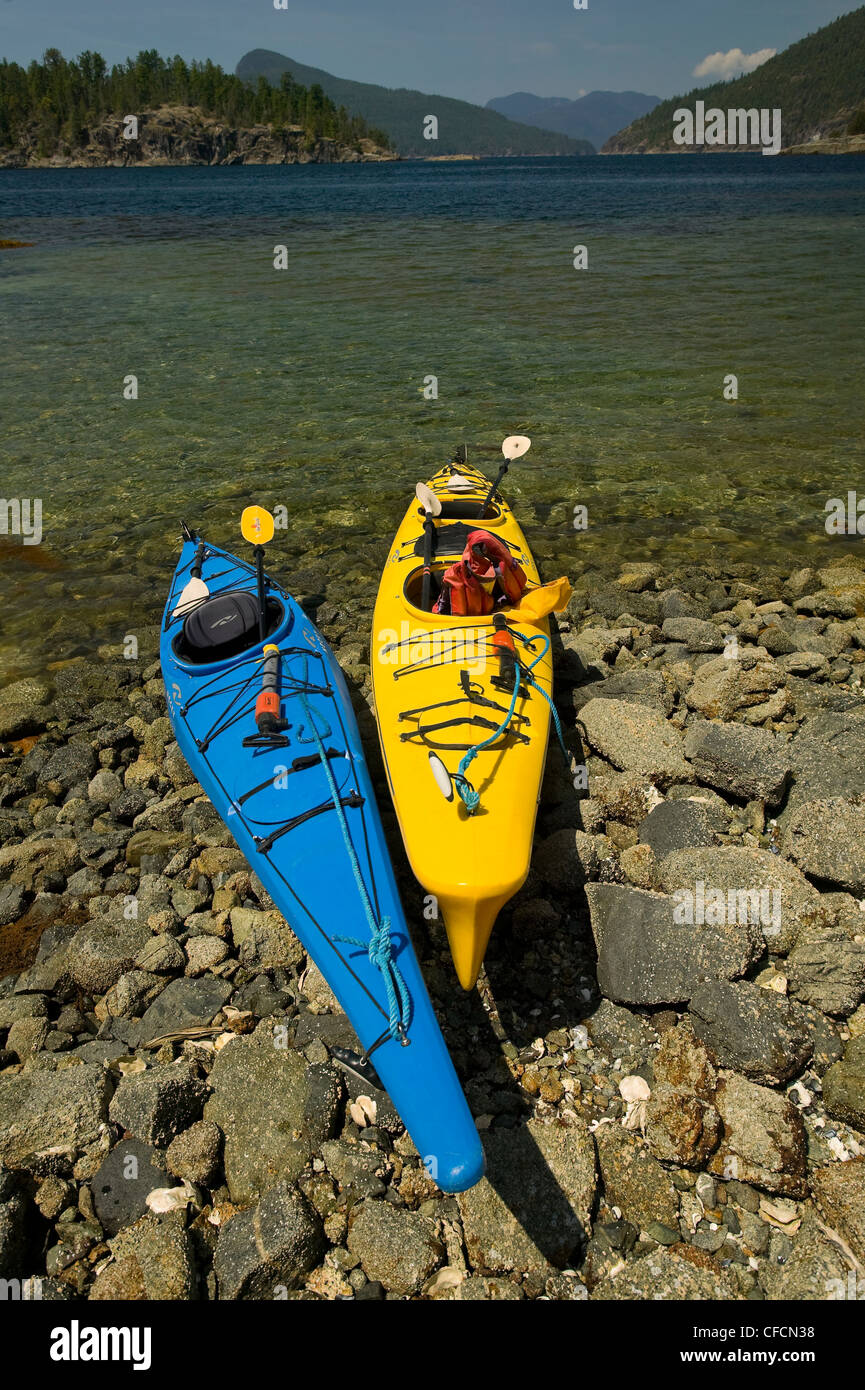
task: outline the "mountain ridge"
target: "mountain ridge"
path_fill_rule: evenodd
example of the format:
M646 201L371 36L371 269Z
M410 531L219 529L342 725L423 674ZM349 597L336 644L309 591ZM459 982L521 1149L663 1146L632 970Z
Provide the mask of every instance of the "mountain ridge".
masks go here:
M594 90L574 99L559 97L539 97L529 92L519 92L487 101L486 107L510 118L527 124L554 130L578 139L586 139L598 149L614 134L658 105L661 99L644 93L629 91Z
M782 143L785 147L805 145L829 137L839 141L865 102L865 5L805 36L750 73L727 82L719 82L661 102L656 108L610 137L602 147L601 154L670 152L687 153L689 148L673 143L674 113L679 108L693 109L697 99L705 102L706 107L781 110ZM718 153L752 147L731 145L713 147Z
M272 50L255 49L242 56L234 72L243 81L255 83L262 76L276 86L286 70L303 86L318 85L333 102L387 134L402 157L421 158L466 155L596 154L595 147L588 141L576 140L564 134L513 121L495 111L460 100L405 88L389 88L338 77L324 70L310 67ZM424 120L434 114L439 122L438 139L424 139Z

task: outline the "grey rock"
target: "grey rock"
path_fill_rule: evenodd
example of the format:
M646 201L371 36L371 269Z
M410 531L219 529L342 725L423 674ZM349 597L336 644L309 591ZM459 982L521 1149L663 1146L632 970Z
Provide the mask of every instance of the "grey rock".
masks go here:
M865 942L853 940L840 927L824 927L803 932L787 959L785 966L790 992L793 997L818 1009L824 1014L845 1017L852 1013L865 996Z
M608 1274L593 1291L591 1298L595 1301L674 1301L735 1301L739 1295L728 1275L715 1267L702 1267L669 1250L662 1248L638 1260L628 1262L614 1274Z
M724 1134L721 1144L707 1166L709 1171L723 1177L754 1184L769 1191L797 1197L807 1195L807 1142L803 1121L798 1111L785 1097L731 1073L726 1073L715 1091L714 1102L724 1122Z
M93 995L101 995L108 991L124 972L131 969L136 955L149 938L148 929L134 921L105 921L95 920L82 927L75 935L68 949L67 960L73 978L82 990Z
M865 1132L865 1035L861 1035L850 1040L841 1059L828 1069L823 1078L823 1101L828 1114L849 1124L857 1131Z
M632 592L624 592L618 585L610 584L593 590L589 595L592 608L608 621L614 621L628 614L644 622L656 623L660 616L660 601L656 594Z
M149 1004L159 995L166 985L165 977L139 970L131 970L123 974L105 995L104 1007L109 1017L121 1018L136 1017L144 1013Z
M5 686L0 692L0 740L13 740L38 732L45 728L51 713L49 706L51 695L51 687L47 682L32 678L25 678Z
M593 698L623 700L632 704L641 704L667 715L673 712L673 695L670 687L660 671L648 669L637 669L623 672L617 672L603 681L594 681L575 689L573 693L573 706L578 713Z
M88 782L95 772L97 765L97 755L95 749L88 744L77 742L67 742L59 747L42 769L39 775L39 783L58 782L65 791L82 783Z
M707 912L711 900L708 894L722 894L728 916L732 905L739 919L758 915L765 944L772 953L785 954L791 950L803 929L826 924L828 916L817 891L797 868L780 857L761 850L724 846L675 852L662 861L659 872L662 886L667 893L698 893L698 884L702 883ZM731 892L736 894L735 904L728 896Z
M208 1092L207 1083L198 1077L193 1066L185 1061L170 1065L157 1065L142 1073L124 1075L111 1101L109 1114L112 1121L143 1141L159 1147L166 1147L178 1133L199 1119Z
M13 1176L0 1169L0 1279L8 1280L25 1278L27 1270L34 1267L37 1250L37 1227L33 1205L28 1195L14 1180Z
M235 1214L221 1229L214 1264L220 1299L247 1299L270 1300L281 1297L285 1291L299 1289L323 1256L325 1244L321 1221L305 1198L288 1182L282 1182L263 1194L257 1207Z
M658 862L668 854L681 849L713 846L716 842L715 832L721 828L720 818L711 806L702 803L696 798L665 800L654 808L639 826L639 841L651 847Z
M210 1023L232 992L230 984L214 978L204 977L198 980L184 979L172 980L148 1008L137 1026L135 1035L142 1043L192 1026Z
M567 1128L532 1120L516 1129L489 1131L484 1140L488 1174L480 1183L458 1196L466 1245L473 1268L500 1273L552 1272L554 1268L564 1268L591 1231L591 1216L597 1189L597 1172L593 1138L583 1123Z
M666 617L662 625L663 636L671 641L684 643L690 652L722 652L726 646L722 629L716 624L693 617L681 616Z
M788 745L789 756L793 772L793 782L787 803L793 808L809 800L865 794L865 722L858 712L845 714L830 712L815 714L807 718L797 734Z
M574 892L581 888L591 879L597 877L599 864L598 841L602 841L603 837L590 835L579 830L561 829L543 840L534 853L533 866L548 885L554 888Z
M811 1057L813 1045L809 1028L800 1008L775 992L748 981L713 981L700 985L691 996L689 1009L696 1037L707 1047L721 1066L729 1067L762 1084L779 1085L790 1080L799 1073Z
M612 1057L620 1057L624 1051L632 1050L639 1055L648 1057L656 1036L653 1028L643 1016L603 998L592 1014L585 1019L585 1025L594 1045L600 1047Z
M850 1297L849 1267L838 1246L820 1230L813 1208L809 1206L804 1213L801 1227L795 1238L791 1255L782 1265L768 1261L761 1270L761 1279L768 1298L774 1301L792 1302L822 1300L836 1301Z
M341 1086L338 1076L326 1065L309 1066L303 1057L278 1045L279 1034L268 1033L264 1024L253 1035L236 1039L218 1053L209 1078L213 1091L205 1110L205 1118L218 1125L225 1136L225 1172L233 1202L249 1202L266 1188L283 1179L295 1180L311 1157L334 1132L339 1111Z
M808 1004L799 1002L799 1007L804 1021L810 1032L813 1051L811 1067L818 1076L822 1076L828 1068L842 1056L844 1047L838 1027L818 1009Z
M43 1018L47 1016L48 1010L47 1000L45 994L21 994L10 996L4 999L0 999L0 1028L8 1028L22 1019Z
M87 787L88 798L94 805L104 808L121 795L124 789L121 780L117 774L108 768L101 768L93 777Z
M146 1198L151 1191L170 1185L165 1171L156 1164L156 1154L154 1148L132 1137L123 1139L114 1147L94 1174L90 1184L95 1212L104 1230L110 1235L116 1234L122 1227L130 1225L147 1213Z
M790 818L785 839L785 848L790 857L810 876L846 889L858 898L865 895L865 797L855 799L836 797L823 800L810 800L800 805Z
M434 1223L422 1215L398 1208L387 1202L366 1200L357 1207L350 1218L348 1245L350 1252L360 1260L364 1271L370 1279L378 1281L391 1293L406 1295L415 1293L444 1257L444 1248L438 1237Z
M151 1301L187 1302L198 1294L192 1236L185 1228L185 1214L177 1212L161 1218L148 1213L133 1225L124 1227L108 1242L115 1261L98 1275L90 1292L90 1299L111 1301L142 1298Z
M202 1119L180 1134L169 1145L166 1155L167 1166L176 1176L208 1188L220 1168L223 1142L223 1136L217 1125Z
M599 753L619 769L641 773L661 786L674 782L689 782L694 775L683 755L681 734L668 723L661 713L649 707L620 700L604 700L594 699L582 708L580 718L588 743Z
M21 885L30 892L38 887L37 879L44 874L66 878L82 866L79 850L74 840L67 838L44 838L38 835L34 838L0 848L0 878L7 879L12 883Z
M687 1001L696 987L707 978L737 978L762 954L763 944L759 928L747 922L718 926L696 926L674 921L675 902L669 896L615 884L591 884L586 887L594 936L598 951L598 982L603 994L619 1003L638 1005L672 1004Z
M790 774L790 763L783 746L768 730L735 723L725 724L704 720L693 724L686 734L684 747L685 755L693 765L698 781L744 800L759 799L774 807L780 803Z
M595 1132L599 1163L608 1205L620 1208L623 1216L642 1230L655 1220L667 1226L676 1226L679 1216L679 1196L670 1175L642 1144L618 1124L598 1126Z
M338 1140L331 1140L322 1145L322 1156L329 1171L337 1181L344 1196L352 1201L384 1195L386 1188L381 1176L384 1160L380 1152Z
M72 1151L89 1146L97 1139L100 1127L107 1119L111 1083L107 1074L98 1066L82 1064L65 1067L57 1071L23 1072L17 1075L0 1074L0 1162L11 1168L28 1167L33 1154L50 1148Z
M19 884L9 882L0 884L0 928L17 921L24 914L26 906L26 896L23 887Z
M303 965L305 950L280 912L276 910L259 911L248 908L234 908L230 915L233 941L238 948L239 959L244 966L251 969L266 970L290 969Z
M812 1196L821 1218L848 1243L859 1263L865 1263L865 1158L859 1157L842 1163L835 1163L817 1169L812 1175Z
M701 712L708 719L730 720L738 713L749 718L749 711L758 711L760 719L779 717L787 707L788 700L784 687L787 677L764 649L757 648L752 652L742 650L739 658L716 657L709 660L699 668L685 698L688 706Z
M164 933L148 939L142 947L135 959L135 965L139 970L157 974L175 974L185 970L186 958L183 950L175 939Z
M22 1061L38 1052L44 1047L49 1031L49 1024L47 1018L36 1018L20 1019L10 1027L5 1047Z

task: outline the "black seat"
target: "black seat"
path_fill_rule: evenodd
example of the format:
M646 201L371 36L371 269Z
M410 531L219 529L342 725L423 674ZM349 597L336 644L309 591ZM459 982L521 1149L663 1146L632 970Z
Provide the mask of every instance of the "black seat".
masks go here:
M195 607L184 619L182 629L173 644L176 655L186 663L201 664L223 660L237 655L255 646L260 639L258 595L249 590L234 590L223 594L212 595ZM266 629L268 634L275 631L282 621L284 610L281 601L269 596L266 607Z
M436 528L433 549L435 555L444 555L461 554L465 547L468 537L474 530L481 529L478 523L470 525L463 523L456 523L451 525ZM413 553L419 556L423 556L424 550L424 537L422 534L415 543ZM507 541L502 542L510 548Z

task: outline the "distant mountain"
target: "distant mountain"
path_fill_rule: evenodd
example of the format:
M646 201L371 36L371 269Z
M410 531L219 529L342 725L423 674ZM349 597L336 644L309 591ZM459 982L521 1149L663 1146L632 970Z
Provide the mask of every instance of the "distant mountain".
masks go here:
M598 148L613 134L657 106L661 98L636 92L593 91L575 100L559 97L540 97L523 91L488 101L487 107L513 120L563 133L573 138L588 140Z
M236 67L236 76L254 84L262 75L272 86L279 87L284 72L290 72L295 81L307 87L319 84L327 97L350 114L360 116L372 126L387 133L398 152L407 158L464 154L482 155L595 154L594 146L586 140L575 140L560 132L517 123L492 110L447 97L353 81L295 61L289 57L269 50L257 49L245 54ZM438 140L424 139L424 119L430 114L438 118Z
M605 145L602 153L683 152L688 148L673 143L674 111L681 107L694 111L696 100L703 100L707 109L781 109L781 143L786 147L844 135L865 102L865 5L790 46L752 72L730 82L720 82L665 101L612 137ZM731 147L717 146L721 152Z

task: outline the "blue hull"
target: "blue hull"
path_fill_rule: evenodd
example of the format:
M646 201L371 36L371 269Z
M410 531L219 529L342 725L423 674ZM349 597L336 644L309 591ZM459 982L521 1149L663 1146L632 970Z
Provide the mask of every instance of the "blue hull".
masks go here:
M237 657L195 665L179 643L184 618L171 616L194 563L195 543L185 541L162 622L161 658L171 722L186 760L250 864L327 981L366 1050L385 1034L370 1059L434 1180L447 1193L472 1187L483 1175L484 1159L480 1141L429 999L405 922L357 726L344 680L330 646L290 596L272 580L267 581L268 599L275 603L276 626L266 639L280 647L281 714L288 722L284 747L243 748L243 738L256 732L254 706L261 687L262 642ZM356 864L377 922L389 921L393 957L406 990L400 1010L408 1045L388 1029L393 1020L384 970L369 959L370 925L325 768L316 750L324 748L339 794ZM208 546L201 575L212 595L256 588L253 568L216 547ZM322 741L317 743L310 716Z

